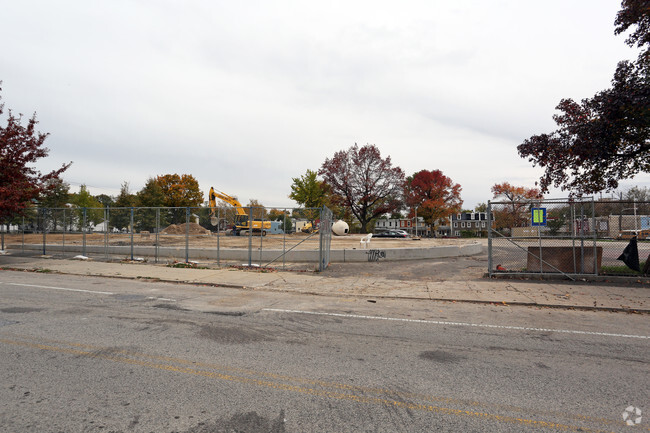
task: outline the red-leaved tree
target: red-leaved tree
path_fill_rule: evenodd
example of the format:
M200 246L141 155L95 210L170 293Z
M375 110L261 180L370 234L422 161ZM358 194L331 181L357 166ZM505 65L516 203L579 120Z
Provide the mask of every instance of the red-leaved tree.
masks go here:
M630 46L638 46L641 50L637 61L621 61L618 65L612 81L613 86L579 102L569 99L562 99L556 108L560 112L553 116L558 128L552 132L532 136L517 147L519 155L545 170L539 182L542 192L547 192L551 186L559 187L576 195L595 193L602 190L613 190L617 188L620 180L631 178L640 173L650 173L650 3L646 0L622 0L622 8L617 15L615 34L623 33L632 30L626 42Z
M408 177L404 184L404 195L406 204L412 209L411 214L416 207L418 216L422 216L428 224L434 227L438 221L448 218L451 215L459 212L463 202L460 196L461 188L460 184L454 184L451 178L447 177L439 170L422 170Z
M401 196L404 179L404 171L398 167L393 167L390 156L382 158L379 149L374 145L366 145L360 148L356 143L350 149L336 152L331 159L327 158L320 169L319 174L330 187L333 194L339 197L342 206L350 210L360 223L362 234L367 232L367 224L373 219L383 214L391 212L401 207Z
M60 169L43 174L31 165L39 159L48 156L49 149L43 146L48 134L36 131L37 120L35 114L29 119L26 125L22 125L22 115L16 116L8 109L6 126L0 126L0 222L7 222L10 218L19 216L38 196L47 192L48 188L54 188L57 184L59 177L71 164L64 164ZM0 102L0 117L4 112L4 104Z

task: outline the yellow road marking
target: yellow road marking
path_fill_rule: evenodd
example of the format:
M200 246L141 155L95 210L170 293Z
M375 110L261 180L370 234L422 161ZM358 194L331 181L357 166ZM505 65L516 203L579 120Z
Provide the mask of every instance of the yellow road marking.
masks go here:
M452 415L473 417L514 424L545 428L596 433L605 433L605 431L583 427L551 422L466 410L449 408L425 404L407 402L377 397L371 397L326 390L321 390L294 385L197 369L116 356L114 354L137 356L183 364L191 363L203 367L225 369L241 373L266 376L276 379L296 381L308 384L343 389L349 391L373 392L401 396L423 398L427 400L467 403L458 400L378 389L358 387L321 381L296 378L292 377L223 366L219 366L186 360L126 351L116 351L111 354L92 352L84 350L53 346L44 344L0 338L1 343L100 359L157 369L167 371L254 385L269 388L343 400L397 407L413 410L425 411ZM70 346L91 349L107 349L101 347L75 343L58 342ZM579 416L579 419L595 421L587 417Z

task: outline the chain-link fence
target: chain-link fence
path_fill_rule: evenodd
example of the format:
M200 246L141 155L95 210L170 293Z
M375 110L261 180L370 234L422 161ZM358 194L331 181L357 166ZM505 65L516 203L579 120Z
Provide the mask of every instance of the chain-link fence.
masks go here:
M650 254L650 203L588 199L578 199L488 202L489 233L488 246L490 276L496 273L527 274L563 274L571 278L581 275L620 275L639 276L648 273Z
M212 210L206 207L158 208L135 207L131 208L33 208L26 211L23 216L14 218L7 224L0 225L1 249L28 255L38 254L64 258L79 256L107 260L152 261L156 263L180 263L193 264L198 261L221 266L235 265L323 270L328 267L332 216L330 209L249 207L237 209L231 206L219 206Z

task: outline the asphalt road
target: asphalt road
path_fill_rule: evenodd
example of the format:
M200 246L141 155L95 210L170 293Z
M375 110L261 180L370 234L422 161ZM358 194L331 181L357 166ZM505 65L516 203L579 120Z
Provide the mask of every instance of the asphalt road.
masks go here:
M650 431L647 420L628 428L621 415L631 405L648 412L650 328L647 316L624 314L413 301L376 301L361 299L329 298L125 280L3 271L0 275L0 432L385 432L425 432ZM202 301L224 306L221 314L210 314L178 308L180 299L200 309ZM639 419L635 412L626 419Z

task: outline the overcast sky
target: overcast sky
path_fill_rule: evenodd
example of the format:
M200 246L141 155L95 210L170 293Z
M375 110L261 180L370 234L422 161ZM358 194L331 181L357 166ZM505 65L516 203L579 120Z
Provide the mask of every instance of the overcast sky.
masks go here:
M293 178L320 167L326 158L355 144L374 144L408 175L423 169L438 169L461 185L465 209L491 199L490 186L504 181L532 187L542 172L517 155L516 146L532 135L554 130L553 109L563 97L580 100L608 87L618 61L636 58L636 52L624 43L625 35L614 36L614 23L620 0L524 0L328 1L182 1L0 0L0 69L5 107L29 115L36 111L40 130L51 134L46 143L51 155L38 165L43 172L74 161L63 177L74 189L85 183L93 194L118 194L121 183L128 182L133 193L140 190L149 177L168 173L193 174L206 194L211 186L238 197L244 203L253 198L268 206L294 206L288 196ZM624 189L636 184L650 187L649 174L623 184ZM555 190L548 197L566 196Z

